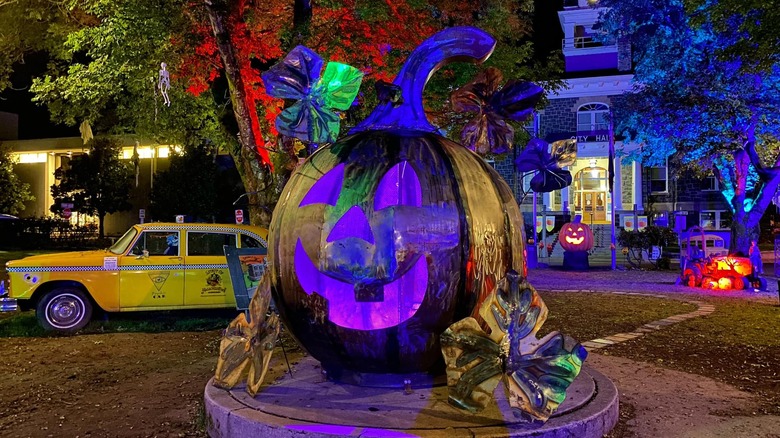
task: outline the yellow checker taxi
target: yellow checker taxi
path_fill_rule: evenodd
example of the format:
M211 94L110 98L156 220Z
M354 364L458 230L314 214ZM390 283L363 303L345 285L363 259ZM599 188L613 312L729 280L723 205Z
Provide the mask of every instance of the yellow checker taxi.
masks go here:
M224 245L240 248L254 248L267 247L267 229L246 225L186 223L150 223L133 226L108 249L102 250L41 255L10 261L6 265L9 277L8 296L2 299L4 309L35 309L38 321L47 330L74 332L89 323L94 306L107 312L221 308L235 307L236 302L223 249Z

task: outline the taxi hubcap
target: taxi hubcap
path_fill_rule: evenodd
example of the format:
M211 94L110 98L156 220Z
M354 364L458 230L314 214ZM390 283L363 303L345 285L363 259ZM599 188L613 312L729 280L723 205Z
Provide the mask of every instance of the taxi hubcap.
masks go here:
M83 312L83 304L77 297L67 294L58 297L53 300L50 305L48 314L50 322L55 326L65 328L73 325L79 321Z

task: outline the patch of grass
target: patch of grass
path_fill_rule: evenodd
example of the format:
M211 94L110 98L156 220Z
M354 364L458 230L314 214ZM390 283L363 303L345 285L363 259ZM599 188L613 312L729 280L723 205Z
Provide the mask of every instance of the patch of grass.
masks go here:
M778 366L780 362L780 307L770 304L733 299L711 299L717 310L711 315L685 321L648 334L642 337L606 348L604 353L647 362L681 371L705 376L734 386L744 391L757 394L765 400L761 407L761 413L780 415L780 373Z
M234 310L211 310L207 312L202 311L140 312L129 314L116 314L100 315L77 334L85 334L135 332L151 333L170 332L207 331L224 329L239 312ZM5 314L0 320L0 337L34 337L61 336L61 334L45 332L38 324L34 311Z
M39 337L46 336L46 332L38 325L37 320L33 311L21 312L0 313L0 337Z
M539 331L539 338L552 331L559 331L572 337L580 342L624 332L629 332L647 323L675 315L695 311L697 306L679 301L657 298L610 294L549 292L540 294L549 310L548 319Z

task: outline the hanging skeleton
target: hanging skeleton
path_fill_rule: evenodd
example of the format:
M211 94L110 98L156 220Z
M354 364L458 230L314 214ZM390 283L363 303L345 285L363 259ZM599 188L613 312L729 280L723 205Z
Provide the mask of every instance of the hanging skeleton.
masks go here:
M171 103L168 95L168 91L170 88L170 80L169 73L167 69L167 64L164 62L161 63L161 68L159 71L158 87L164 99L164 104L169 107Z

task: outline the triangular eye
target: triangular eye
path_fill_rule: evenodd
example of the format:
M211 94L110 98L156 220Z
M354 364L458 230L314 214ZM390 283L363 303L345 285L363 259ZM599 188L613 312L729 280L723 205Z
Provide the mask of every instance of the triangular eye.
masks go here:
M342 163L333 168L324 175L312 186L299 205L301 207L312 204L326 204L336 206L343 183L345 165Z
M580 232L584 231L583 230L583 229L582 227L578 227L577 231Z
M422 193L420 181L413 168L407 161L403 161L394 166L384 175L377 188L374 206L375 211L392 206L401 205L421 207L422 203Z

